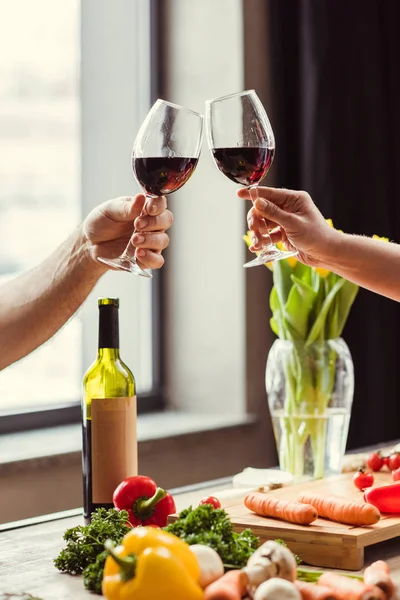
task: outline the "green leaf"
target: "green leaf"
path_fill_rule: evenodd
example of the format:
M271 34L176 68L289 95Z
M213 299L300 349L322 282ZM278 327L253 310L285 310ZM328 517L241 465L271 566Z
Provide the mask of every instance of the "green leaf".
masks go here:
M339 313L339 308L338 295L340 294L340 290L334 299L327 319L326 334L327 339L336 339L339 335L338 331Z
M310 284L314 291L318 292L321 287L322 278L321 277L318 272L311 268L310 269Z
M277 310L281 310L281 306L277 290L275 286L273 286L273 287L270 294L270 306L271 310L273 313Z
M325 325L326 319L332 303L336 295L343 286L346 280L344 279L339 279L326 297L322 305L322 307L312 327L307 339L306 344L307 345L311 344L319 338L322 332L324 332Z
M298 260L296 264L293 268L292 274L299 279L300 279L306 284L312 287L312 281L311 283L312 273L312 269L308 266L304 264L299 261Z
M303 342L304 344L304 340L293 325L291 323L289 320L286 320L285 323L287 334L286 339L292 340L294 342Z
M270 294L270 307L273 314L270 324L273 332L281 339L287 339L285 324L282 314L282 309L279 298L277 290L274 285Z
M279 328L278 321L275 317L271 317L270 320L270 326L273 332L277 337L281 338L280 330Z
M292 273L292 269L286 260L278 260L280 261L275 261L273 269L273 276L274 286L278 295L281 306L284 306L286 302L289 295L292 284L291 277Z
M291 278L293 284L284 308L284 314L286 322L291 324L291 329L295 330L297 334L296 339L306 339L308 331L310 313L312 309L317 293L308 285L294 275L292 275Z
M344 283L338 294L337 298L338 306L338 312L337 337L339 337L342 333L345 325L352 305L357 295L359 290L359 286L347 280L344 280Z
M291 339L290 335L288 333L287 323L285 321L282 314L282 311L278 309L274 313L272 318L275 322L276 325L278 329L278 334L277 334L280 339Z

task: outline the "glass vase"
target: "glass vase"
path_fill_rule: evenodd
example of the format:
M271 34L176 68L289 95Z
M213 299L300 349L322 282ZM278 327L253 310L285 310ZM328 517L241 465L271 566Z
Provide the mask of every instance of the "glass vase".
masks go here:
M266 388L269 406L277 448L280 468L291 473L296 482L311 479L317 479L340 473L346 446L354 389L354 375L353 362L347 345L342 337L313 343L308 345L303 341L295 342L279 339L274 342L269 353L266 367Z

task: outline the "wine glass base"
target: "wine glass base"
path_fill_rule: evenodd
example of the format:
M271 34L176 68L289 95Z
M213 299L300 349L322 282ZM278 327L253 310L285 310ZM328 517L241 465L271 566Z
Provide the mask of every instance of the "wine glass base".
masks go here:
M299 251L284 251L280 250L274 246L270 246L254 259L248 262L243 265L244 268L248 268L265 265L266 263L285 259L297 255Z
M98 257L99 261L118 270L128 272L147 278L151 278L153 277L150 271L142 269L139 265L128 258L119 257L114 259L109 259Z

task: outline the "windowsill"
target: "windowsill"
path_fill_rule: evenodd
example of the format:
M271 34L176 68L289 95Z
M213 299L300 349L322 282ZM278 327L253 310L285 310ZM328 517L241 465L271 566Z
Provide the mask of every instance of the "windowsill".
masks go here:
M80 460L81 448L81 428L79 424L73 424L64 426L7 434L0 437L0 473L16 471L27 468L41 468L47 465L54 464L61 465ZM142 415L138 419L138 442L151 442L163 439L180 437L210 431L222 430L245 425L250 425L255 422L255 418L249 415L219 415L183 412L167 411Z

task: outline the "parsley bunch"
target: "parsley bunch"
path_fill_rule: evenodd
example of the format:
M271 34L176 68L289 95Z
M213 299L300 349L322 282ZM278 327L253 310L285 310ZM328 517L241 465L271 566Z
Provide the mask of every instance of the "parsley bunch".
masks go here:
M206 503L195 508L191 507L182 511L175 522L167 526L165 530L177 536L190 545L201 544L210 546L219 554L226 568L240 568L245 566L249 557L259 547L259 538L253 534L249 528L239 534L233 531L232 523L224 509L216 509Z
M103 548L106 540L110 539L117 545L131 528L127 526L128 516L127 511L118 511L114 509L99 508L92 514L91 521L88 525L82 525L71 528L65 531L63 538L66 542L66 546L54 561L56 568L60 571L74 575L83 574L85 587L101 595L101 584L105 560L107 555Z

